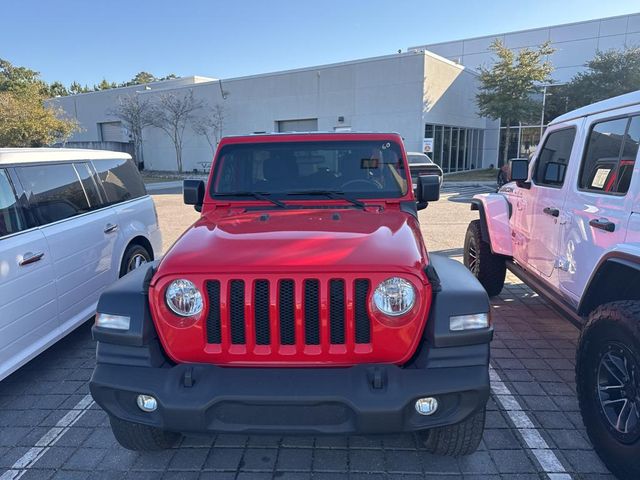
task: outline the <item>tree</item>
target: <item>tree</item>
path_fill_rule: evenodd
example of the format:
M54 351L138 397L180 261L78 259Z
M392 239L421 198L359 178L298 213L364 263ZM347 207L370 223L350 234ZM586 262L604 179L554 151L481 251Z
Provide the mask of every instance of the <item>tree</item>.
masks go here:
M23 85L19 91L0 91L0 147L36 147L50 145L54 143L66 140L74 131L79 130L78 124L75 120L64 118L62 110L51 106L46 106L39 81L28 85Z
M184 137L184 133L187 126L193 123L199 112L204 106L203 102L195 98L191 89L189 92L184 94L170 93L162 93L158 95L152 107L151 120L152 125L164 131L170 138L175 148L177 165L179 173L183 171L182 152Z
M192 123L192 128L196 134L201 135L205 137L212 150L212 153L215 153L215 149L221 138L224 126L225 116L225 110L223 106L219 104L216 104L212 107L203 107L203 113L195 118Z
M30 88L35 85L41 90L46 90L46 84L39 77L39 72L29 69L25 67L15 66L8 61L0 58L0 92L8 91L13 92L19 92L26 88Z
M109 82L105 79L103 77L103 79L98 85L94 85L94 91L98 91L116 88L119 86L114 82Z
M90 91L91 91L87 85L83 86L77 82L74 81L70 86L69 89L69 93L72 94L86 93Z
M510 129L512 123L530 120L534 112L539 112L538 103L533 99L533 95L540 91L539 84L549 81L553 69L551 63L544 58L555 51L547 41L536 50L525 48L516 53L505 46L500 40L496 39L492 44L490 48L498 57L494 65L489 69L482 67L480 71L480 87L476 97L476 101L480 114L495 120L500 119L506 128L506 137L503 159L507 161Z
M70 93L67 89L61 82L55 81L48 86L48 90L47 95L50 97L66 96Z
M134 144L136 156L136 162L143 163L142 134L144 128L152 125L152 115L153 109L149 100L145 97L135 94L118 97L118 104L116 108L109 111L109 113L118 118L129 131Z
M624 50L611 50L604 52L598 52L595 57L586 64L586 70L575 75L568 84L554 88L548 99L548 117L551 119L568 111L602 100L640 89L640 47L632 47Z

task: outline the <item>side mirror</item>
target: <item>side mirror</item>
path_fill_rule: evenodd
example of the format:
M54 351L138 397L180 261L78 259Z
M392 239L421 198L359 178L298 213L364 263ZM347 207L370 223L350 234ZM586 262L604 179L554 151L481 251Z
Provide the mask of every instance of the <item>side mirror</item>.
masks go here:
M416 197L418 208L419 210L426 208L428 202L439 200L440 192L440 180L438 175L425 175L418 177L416 192Z
M526 182L528 178L529 161L523 159L514 159L509 162L510 176L510 180L513 181Z
M183 200L186 205L193 205L196 211L201 212L204 198L205 185L202 180L187 179L183 181Z

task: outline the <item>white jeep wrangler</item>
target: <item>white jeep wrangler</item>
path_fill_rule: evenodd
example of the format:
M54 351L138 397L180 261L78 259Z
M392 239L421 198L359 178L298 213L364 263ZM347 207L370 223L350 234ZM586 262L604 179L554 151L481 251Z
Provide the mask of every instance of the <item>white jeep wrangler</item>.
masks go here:
M511 161L511 181L496 193L475 196L471 207L481 216L469 225L465 238L464 263L476 275L491 297L502 291L507 269L552 303L582 329L577 355L576 382L582 417L593 445L608 468L622 479L640 479L640 164L637 160L640 140L640 90L570 112L551 122L530 165L526 160Z

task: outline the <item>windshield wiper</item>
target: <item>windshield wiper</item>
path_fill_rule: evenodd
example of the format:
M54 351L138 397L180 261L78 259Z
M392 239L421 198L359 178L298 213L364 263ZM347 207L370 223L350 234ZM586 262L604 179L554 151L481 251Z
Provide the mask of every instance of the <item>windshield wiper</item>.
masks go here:
M270 193L264 192L238 191L240 192L215 192L212 194L216 197L229 197L233 196L244 197L253 197L259 200L268 201L281 208L287 208L287 205L275 199L269 197Z
M363 209L367 206L362 202L356 199L350 198L345 196L345 192L336 190L302 190L300 191L287 192L287 195L296 195L300 196L304 195L308 195L312 196L319 195L325 196L331 199L338 200L344 200L358 207Z

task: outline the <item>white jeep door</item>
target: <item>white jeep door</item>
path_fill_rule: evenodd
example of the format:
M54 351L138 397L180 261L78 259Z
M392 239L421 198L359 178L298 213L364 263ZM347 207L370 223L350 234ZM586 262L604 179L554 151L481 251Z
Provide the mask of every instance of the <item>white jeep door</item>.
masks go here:
M101 200L90 171L84 162L17 167L16 171L24 188L28 192L30 205L34 209L49 247L57 284L60 326L65 331L70 330L89 318L93 314L100 293L112 280L112 258L118 230L116 215L110 208L101 208Z
M547 132L542 146L537 153L531 168L531 180L529 189L519 189L521 196L515 201L513 217L514 241L514 256L522 266L531 268L549 281L556 283L548 277L552 277L561 239L561 228L564 220L563 206L567 191L566 179L570 166L573 162L576 127L569 125L562 125Z
M640 138L640 116L637 111L620 116L622 112L599 114L587 118L585 129L588 133L577 179L573 182L565 205L569 220L565 229L558 261L561 290L578 302L594 270L603 256L625 241L630 216L640 188L639 165L637 161Z
M17 199L6 169L0 169L0 380L15 370L38 353L54 340L58 332L57 297L51 257L43 233L37 228L29 228L23 209Z

